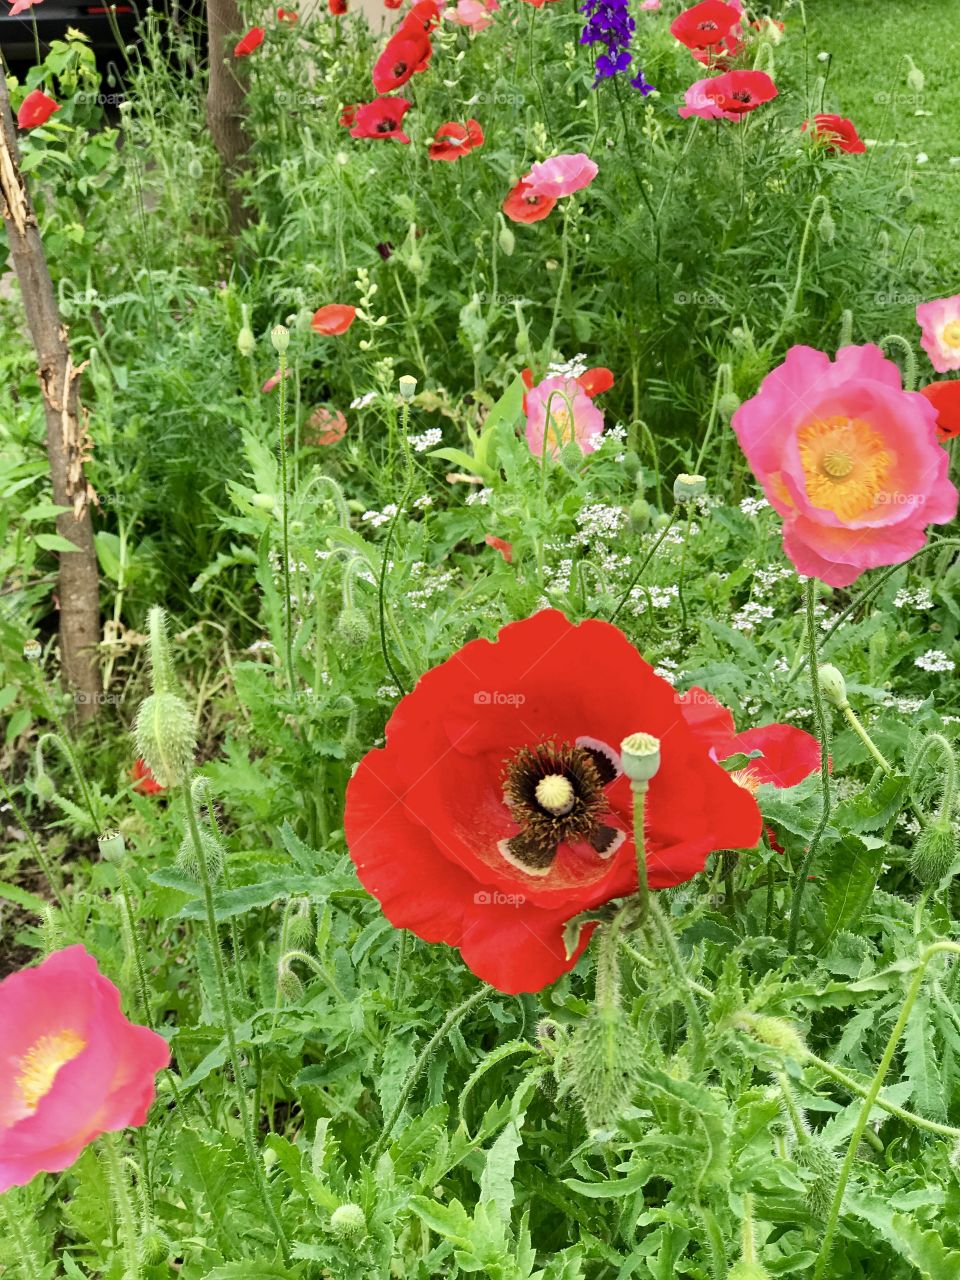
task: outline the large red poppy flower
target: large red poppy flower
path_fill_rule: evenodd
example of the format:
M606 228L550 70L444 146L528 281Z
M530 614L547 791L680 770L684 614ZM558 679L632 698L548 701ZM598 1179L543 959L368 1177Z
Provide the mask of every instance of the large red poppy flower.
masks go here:
M737 121L763 104L777 97L778 90L769 75L761 71L730 71L721 75L699 81L686 91L686 105L678 110L682 118L693 114L708 118L720 117Z
M938 418L936 426L938 437L942 442L960 436L960 380L942 380L933 382L920 389L920 393L927 398L937 412Z
M632 732L644 731L660 738L662 763L648 791L646 830L648 879L654 890L685 882L701 871L711 850L755 846L762 828L757 802L710 758L709 749L688 729L676 694L612 624L594 620L574 626L558 611L547 610L502 629L496 641L474 640L421 678L413 692L401 700L386 728L386 748L368 752L348 785L344 821L348 846L362 883L380 902L392 924L410 929L427 941L455 945L476 975L505 992L537 991L570 969L586 942L585 930L575 956L565 955L563 925L575 914L637 890L630 784L620 769L619 743ZM548 777L568 796L543 803L540 783Z
M440 22L440 5L434 0L419 0L411 7L398 29L397 34L405 30L420 29L428 33L437 27Z
M346 332L352 324L356 316L356 308L346 304L328 304L319 308L312 317L311 326L315 332L328 336L339 336Z
M395 140L407 145L411 139L402 130L403 117L413 104L409 100L397 97L379 97L370 103L358 105L352 108L353 120L350 130L351 137L384 140Z
M416 26L406 31L401 31L391 38L374 66L372 76L374 85L379 94L386 93L405 84L415 72L424 70L428 64L432 53L432 46L427 34Z
M715 51L722 45L740 21L741 15L735 7L720 0L704 0L691 8L682 12L670 26L670 33L688 48L697 51Z
M816 138L825 144L827 150L855 154L865 153L867 149L865 144L860 138L854 125L849 119L833 114L818 114L814 116L812 130ZM803 123L802 130L806 132L812 123L808 120Z
M527 224L539 221L549 216L558 201L554 198L531 192L529 184L521 180L513 187L504 201L502 207L504 214L513 221Z
M448 122L438 127L433 141L429 147L429 157L433 160L452 162L467 154L474 149L483 146L484 136L482 128L475 119L469 119L465 125L454 122Z
M22 129L34 128L45 124L52 114L61 109L59 105L51 98L36 88L26 96L17 113L17 124Z
M820 747L817 739L805 731L789 724L777 723L757 727L737 733L732 713L703 688L693 687L679 698L685 722L696 737L708 747L716 760L723 760L737 754L761 753L733 776L743 786L752 789L761 784L770 784L779 788L794 786L820 768Z
M261 27L253 27L237 42L234 48L234 57L247 57L262 44L265 36L265 29Z

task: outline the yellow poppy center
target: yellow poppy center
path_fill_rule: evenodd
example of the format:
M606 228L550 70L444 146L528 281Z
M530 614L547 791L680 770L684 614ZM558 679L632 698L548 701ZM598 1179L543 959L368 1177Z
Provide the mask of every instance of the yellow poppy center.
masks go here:
M949 322L942 330L941 337L944 344L952 348L960 348L960 320L955 319Z
M815 506L834 512L841 520L853 520L871 509L882 491L893 461L881 434L866 421L838 416L816 419L798 432L798 443L808 496Z
M24 1109L29 1116L35 1113L41 1100L49 1092L60 1069L75 1058L87 1045L80 1035L72 1030L65 1030L40 1037L21 1058L19 1064L20 1070L16 1080Z

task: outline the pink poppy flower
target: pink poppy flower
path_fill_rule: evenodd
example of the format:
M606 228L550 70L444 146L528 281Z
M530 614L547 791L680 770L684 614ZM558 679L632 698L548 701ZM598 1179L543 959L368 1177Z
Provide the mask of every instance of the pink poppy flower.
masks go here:
M763 71L732 71L721 75L700 80L689 87L685 94L685 106L679 108L679 114L683 119L695 115L704 119L722 118L736 122L753 110L776 97L778 92L772 79Z
M169 1064L169 1050L164 1038L147 1028L130 1023L121 1012L119 990L100 974L95 959L79 944L51 954L39 966L13 974L0 983L0 1187L0 1195L13 1186L25 1186L38 1172L61 1172L76 1160L84 1148L102 1134L144 1124L155 1093L155 1075Z
M489 533L485 535L484 541L486 545L500 552L503 558L506 563L512 563L512 544L508 541L501 538L495 535Z
M30 92L23 101L17 113L17 123L20 128L25 129L33 128L45 124L52 114L61 109L52 98L37 89Z
M496 0L487 0L487 4L479 0L458 0L456 5L445 10L443 16L447 20L476 32L482 31L493 23L493 19L488 15L501 7Z
M644 11L659 11L661 8L661 0L643 0L643 2L640 6L640 9Z
M807 346L793 346L783 363L766 376L757 394L734 412L731 425L768 500L783 518L783 549L801 574L818 577L833 587L848 587L865 569L902 563L926 543L925 527L950 521L956 515L958 494L948 477L948 456L937 442L937 411L922 395L903 391L899 368L874 345L842 347L835 358Z
M538 458L543 455L545 431L547 438L547 456L556 458L562 447L572 441L576 443L584 454L592 453L597 447L595 440L604 430L604 417L576 379L560 376L552 376L543 380L526 394L526 438L532 453ZM549 427L546 423L549 405Z
M42 0L15 0L7 15L9 17L14 17L30 9L36 4L42 3Z
M584 153L558 155L532 165L530 171L522 179L531 195L548 197L555 200L567 196L587 187L597 175L599 166Z
M930 301L916 306L916 318L923 330L921 344L928 355L935 370L941 373L960 368L960 294L947 298Z
M280 382L281 378L281 370L278 368L275 373L264 382L261 388L261 393L269 393L276 389ZM285 373L285 378L291 378L293 370L288 367Z

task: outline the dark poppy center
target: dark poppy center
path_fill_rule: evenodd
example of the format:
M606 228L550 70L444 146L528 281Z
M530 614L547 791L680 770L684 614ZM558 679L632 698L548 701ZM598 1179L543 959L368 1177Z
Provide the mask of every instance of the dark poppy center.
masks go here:
M616 776L616 767L604 752L595 748L548 741L533 747L523 747L506 763L503 778L504 798L513 819L522 828L519 834L501 843L500 851L508 861L533 875L545 875L549 870L562 843L587 842L598 854L609 854L623 834L601 820L610 811L603 788Z
M393 67L393 74L397 77L404 75L407 69L407 63L403 61L397 61Z
M392 132L394 128L394 122L385 118L378 121L376 125L376 131L379 133L388 133Z
M732 93L731 97L735 100L742 103L747 104L751 102L751 93L747 90L737 90Z
M706 20L698 24L698 29L705 31L715 31L719 30L719 25L714 21L710 20Z

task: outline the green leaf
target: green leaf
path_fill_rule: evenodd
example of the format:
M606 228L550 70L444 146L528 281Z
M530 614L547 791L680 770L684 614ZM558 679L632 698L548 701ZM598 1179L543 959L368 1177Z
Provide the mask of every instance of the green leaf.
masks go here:
M877 1196L866 1193L848 1194L846 1202L851 1210L877 1230L886 1241L919 1272L923 1280L960 1280L960 1251L948 1248L936 1230L923 1228L910 1217L897 1213L891 1215L889 1204Z
M37 915L42 917L48 906L41 898L15 885L0 881L0 899L4 899Z
M863 838L851 834L832 845L824 857L818 860L817 879L824 916L818 939L821 952L839 932L856 927L864 910L870 901L886 853L886 843L869 837Z
M495 1205L505 1221L509 1221L514 1199L513 1176L522 1139L518 1122L512 1119L489 1149L480 1182L480 1198L482 1202L490 1202Z
M904 1032L903 1042L904 1058L904 1073L912 1087L911 1095L918 1110L924 1115L932 1119L943 1122L947 1121L947 1112L939 1063L939 1055L934 1028L931 1022L929 997L924 994L919 997L911 1011Z
M594 1182L588 1182L574 1178L564 1179L564 1185L581 1195L594 1199L621 1198L640 1192L656 1171L651 1165L644 1163L635 1167L623 1177Z
M840 804L833 813L832 820L838 828L856 832L875 831L883 828L901 809L906 799L909 780L905 775L894 773L887 776L879 769L871 781L857 796Z
M76 545L58 534L34 534L34 540L43 550L60 553L66 552L75 553L78 549Z

